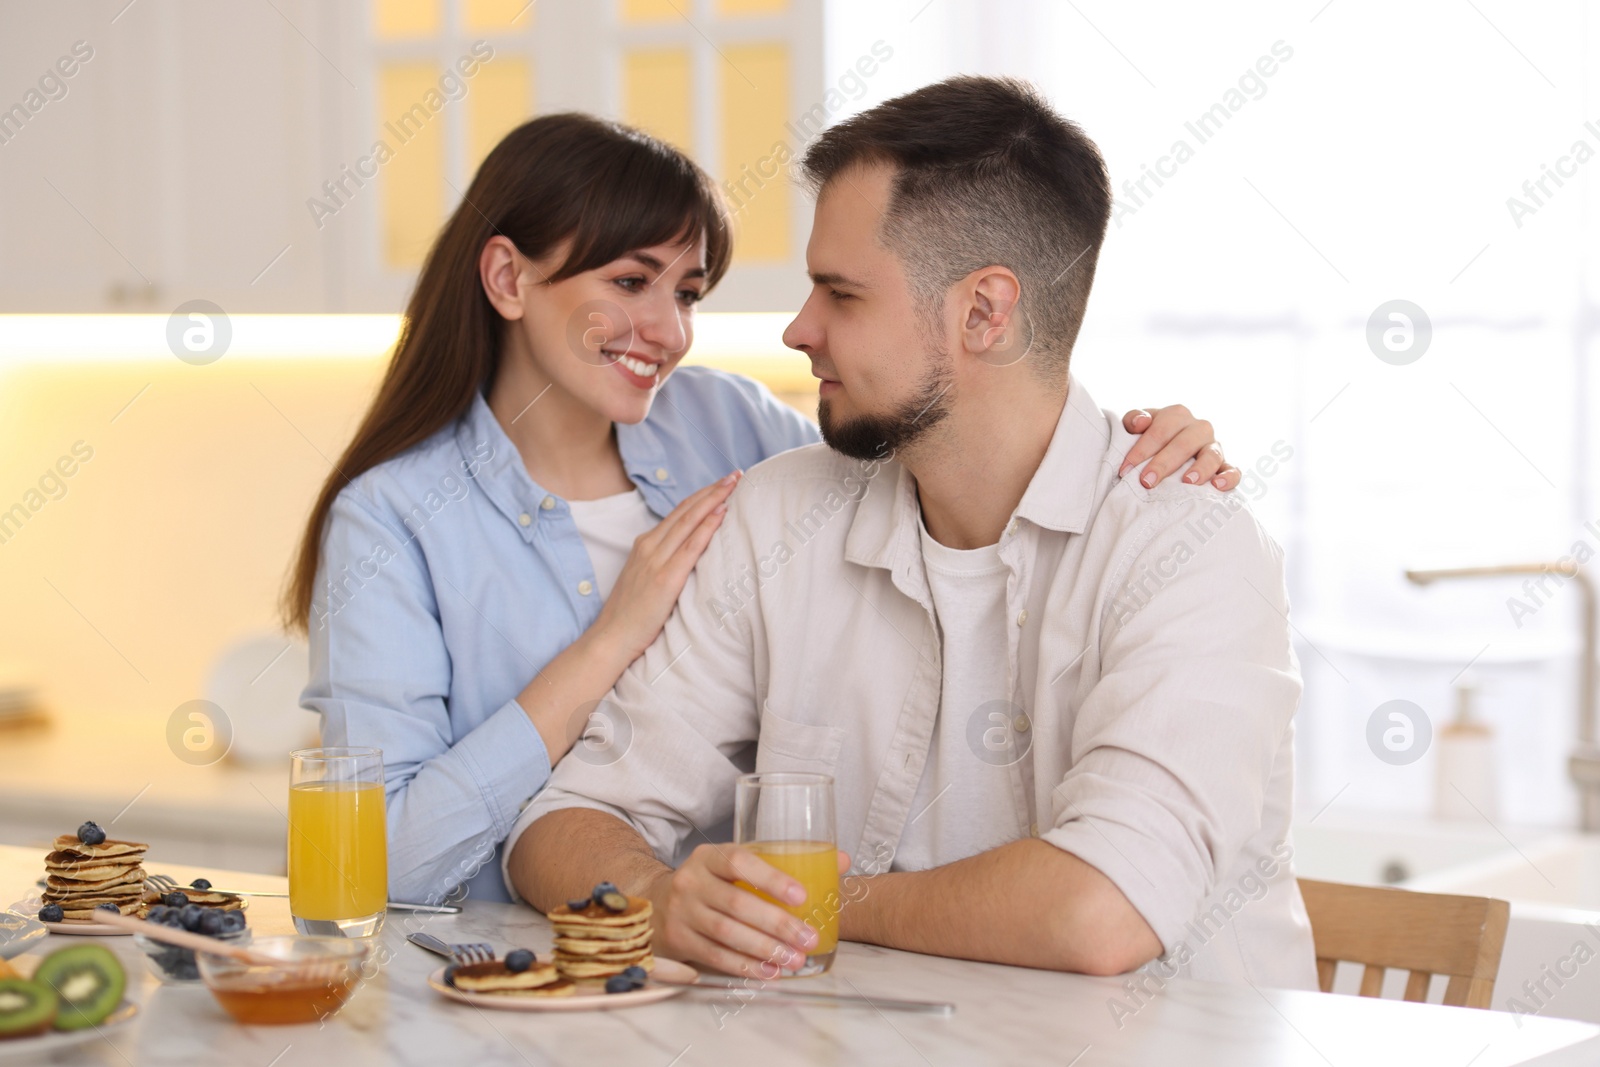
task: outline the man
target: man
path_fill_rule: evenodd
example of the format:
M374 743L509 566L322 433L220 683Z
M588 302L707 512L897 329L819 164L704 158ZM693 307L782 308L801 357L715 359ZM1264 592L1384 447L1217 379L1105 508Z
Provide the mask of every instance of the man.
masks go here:
M757 770L819 770L837 778L838 841L864 872L841 907L841 937L922 952L1105 975L1156 960L1193 977L1315 989L1309 928L1289 863L1293 716L1301 687L1289 637L1281 551L1237 501L1208 487L1172 484L1150 489L1118 476L1131 439L1067 371L1112 203L1098 149L1023 83L962 76L891 101L825 131L802 161L818 199L807 257L813 292L784 336L821 378L819 416L826 444L787 453L750 470L662 636L617 684L601 716L632 732L614 761L565 759L513 828L505 871L516 891L543 911L605 879L653 902L659 952L753 976L797 966L816 941L811 928L733 884L737 878L799 905L800 885L749 853L699 834L729 816L740 760L753 742ZM701 841L675 871L666 864L691 839Z

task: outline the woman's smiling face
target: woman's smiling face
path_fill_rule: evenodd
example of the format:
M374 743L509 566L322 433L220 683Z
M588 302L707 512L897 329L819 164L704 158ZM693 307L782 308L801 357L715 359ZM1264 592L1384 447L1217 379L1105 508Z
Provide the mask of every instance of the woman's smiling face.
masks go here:
M521 258L523 270L519 283L524 315L509 327L523 332L537 372L554 386L611 421L626 424L640 423L648 414L657 389L692 344L695 306L707 288L704 236L697 236L693 241L640 248L602 266L553 283L543 281L567 256L565 245L537 264Z

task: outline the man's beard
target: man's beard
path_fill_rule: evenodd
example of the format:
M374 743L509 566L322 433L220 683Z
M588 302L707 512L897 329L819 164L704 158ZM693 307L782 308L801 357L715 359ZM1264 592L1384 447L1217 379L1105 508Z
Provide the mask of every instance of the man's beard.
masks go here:
M846 420L835 420L826 397L819 402L818 419L822 437L827 445L843 455L860 460L884 460L912 445L949 414L947 394L952 381L949 360L936 358L932 360L912 396L888 414L859 416Z

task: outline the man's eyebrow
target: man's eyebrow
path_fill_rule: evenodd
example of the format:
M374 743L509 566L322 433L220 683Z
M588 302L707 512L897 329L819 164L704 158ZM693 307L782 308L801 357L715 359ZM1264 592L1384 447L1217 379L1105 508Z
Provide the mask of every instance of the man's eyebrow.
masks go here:
M870 288L866 283L859 281L837 272L808 272L813 284L822 285L838 288L863 289Z

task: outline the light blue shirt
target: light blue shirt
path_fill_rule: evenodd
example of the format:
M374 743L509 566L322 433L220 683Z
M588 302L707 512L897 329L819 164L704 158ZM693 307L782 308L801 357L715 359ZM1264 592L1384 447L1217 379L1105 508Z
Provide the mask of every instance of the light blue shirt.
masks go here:
M437 902L465 882L472 899L509 900L501 875L500 849L523 807L547 783L552 767L541 737L515 698L544 666L592 626L602 605L592 566L565 501L537 485L481 395L466 414L425 442L359 476L337 496L326 527L309 624L312 675L301 704L321 714L324 745L377 747L384 751L390 899ZM615 426L623 465L653 513L661 518L693 491L733 471L818 439L816 426L751 380L702 367L681 365L663 384L644 423Z

